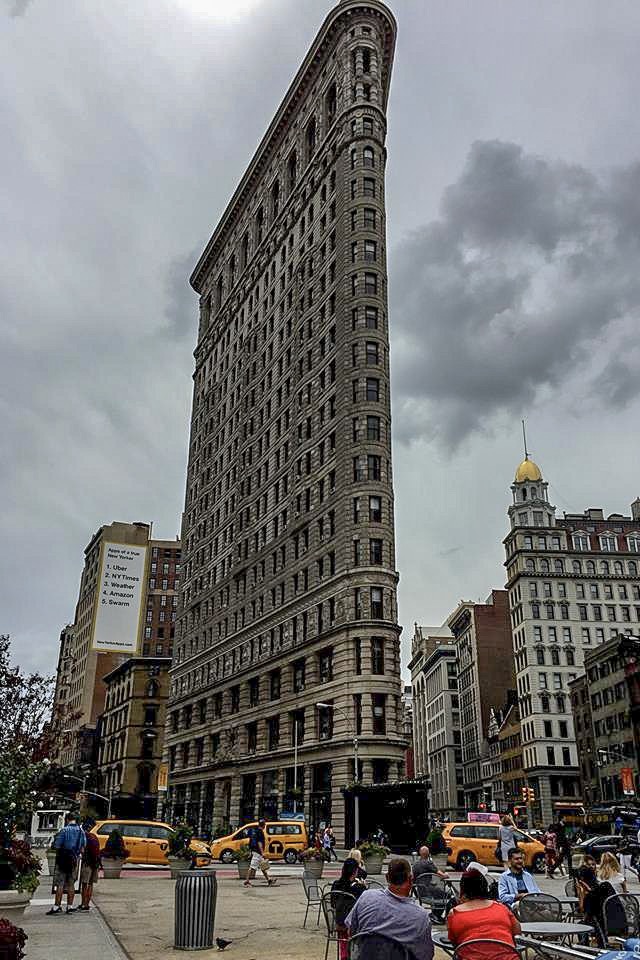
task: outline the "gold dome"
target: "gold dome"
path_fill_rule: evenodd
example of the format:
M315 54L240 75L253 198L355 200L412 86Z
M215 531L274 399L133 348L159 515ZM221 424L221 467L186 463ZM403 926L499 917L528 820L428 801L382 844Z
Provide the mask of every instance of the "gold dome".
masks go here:
M515 483L532 482L538 482L542 480L542 475L538 466L532 460L525 458L518 467L515 474Z

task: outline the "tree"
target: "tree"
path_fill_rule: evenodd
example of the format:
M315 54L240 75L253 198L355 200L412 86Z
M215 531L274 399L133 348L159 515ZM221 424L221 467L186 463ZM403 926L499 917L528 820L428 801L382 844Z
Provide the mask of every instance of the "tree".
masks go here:
M45 757L49 747L48 726L53 700L54 679L38 673L24 674L19 667L11 665L11 641L9 635L0 635L0 753L14 750L18 747L22 747L22 756L26 762L37 762Z

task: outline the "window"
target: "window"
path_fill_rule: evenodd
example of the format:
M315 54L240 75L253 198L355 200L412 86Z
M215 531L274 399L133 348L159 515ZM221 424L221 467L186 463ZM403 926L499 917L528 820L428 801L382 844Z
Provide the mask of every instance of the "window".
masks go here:
M377 295L378 291L378 278L376 273L365 272L364 277L364 291L366 295Z
M379 344L375 341L366 341L366 350L365 352L367 365L378 365L380 361L379 354Z
M599 538L600 542L600 547L603 551L608 552L615 552L617 548L617 540L614 534L604 534Z
M237 684L236 686L232 687L230 692L231 694L230 712L235 713L239 712L240 702L240 688Z
M281 679L280 670L273 670L270 675L270 698L272 701L280 698Z
M382 460L380 456L379 455L367 455L367 476L368 480L381 481L381 468Z
M363 180L363 196L373 198L375 198L376 194L376 183L374 178L364 177Z
M378 308L374 306L365 306L365 326L370 329L376 329L378 326Z
M369 496L369 522L382 522L382 498L375 496Z
M551 766L555 766L555 752L554 747L546 747L547 757L547 764Z
M377 211L373 208L365 207L363 213L363 224L365 229L375 230L377 226Z
M319 666L319 675L321 683L333 681L333 652L332 648L329 648L320 652L318 660Z
M253 722L247 725L247 753L255 753L257 749L257 722Z
M636 553L640 553L640 533L632 533L627 537L628 551Z
M378 379L374 378L366 378L366 400L370 402L376 402L380 400L380 383Z
M382 539L372 539L369 540L370 552L369 561L370 565L382 565L383 561L383 543Z
M376 442L380 441L380 436L381 432L380 427L380 418L376 416L367 416L367 423L366 432L367 440Z
M364 258L365 262L377 262L377 245L376 241L370 240L364 240Z
M384 662L384 638L376 637L371 637L371 672L374 674L381 675L385 673Z
M371 619L383 619L383 593L382 588L376 587L371 587L370 591Z
M333 730L333 709L329 706L324 707L318 707L318 738L321 740L329 740L332 738Z
M259 703L259 678L256 677L249 680L249 700L250 706L257 706Z
M589 549L589 539L587 535L582 533L575 533L572 538L574 550L579 551L585 551Z
M373 723L373 735L386 735L386 696L383 694L372 694L372 701Z
M375 168L375 156L373 148L369 147L365 147L363 150L363 166L370 169Z
M267 721L268 737L268 746L269 750L275 750L279 748L280 730L279 717L272 717Z

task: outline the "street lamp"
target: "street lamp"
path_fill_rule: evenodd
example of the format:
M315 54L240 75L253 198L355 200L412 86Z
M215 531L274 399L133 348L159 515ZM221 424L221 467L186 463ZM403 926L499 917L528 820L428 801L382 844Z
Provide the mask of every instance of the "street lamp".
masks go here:
M354 780L356 789L354 791L354 844L357 844L360 838L360 824L359 795L357 791L357 787L359 782L358 755L358 739L357 735L353 729L350 719L345 711L331 703L321 702L317 702L316 706L320 708L330 709L338 712L345 718L348 728L352 733L353 738L354 756Z
M70 779L74 780L82 785L81 792L97 797L106 801L108 805L107 810L107 818L110 818L111 812L112 798L113 794L111 789L108 796L103 795L86 789L86 774L81 778L74 775L63 773L63 777L66 779Z

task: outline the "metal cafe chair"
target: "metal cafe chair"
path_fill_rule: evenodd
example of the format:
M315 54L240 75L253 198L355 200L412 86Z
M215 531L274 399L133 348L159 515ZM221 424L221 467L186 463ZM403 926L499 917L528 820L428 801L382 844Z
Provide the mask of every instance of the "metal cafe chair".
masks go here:
M398 941L379 933L362 933L354 936L349 940L350 952L350 960L410 960L411 956L406 946Z
M523 897L519 904L518 911L518 917L521 922L561 922L563 918L563 914L562 905L559 899L549 894L541 893L530 893Z
M347 940L346 934L339 929L356 902L356 897L346 892L340 891L328 891L321 894L321 908L326 924L326 943L324 960L327 960L330 943L336 943L336 954L339 958L339 944Z
M322 892L317 878L307 877L303 876L302 881L307 903L303 925L306 928L307 917L310 909L317 907L317 924L319 926L321 910L321 898Z

